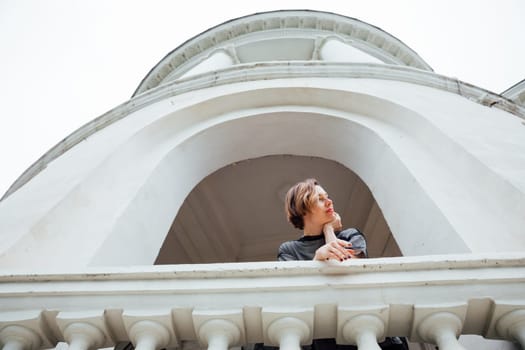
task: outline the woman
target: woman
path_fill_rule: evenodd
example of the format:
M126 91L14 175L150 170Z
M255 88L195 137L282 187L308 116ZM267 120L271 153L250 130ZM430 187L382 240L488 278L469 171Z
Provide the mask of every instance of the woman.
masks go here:
M335 259L342 261L351 258L367 257L366 242L362 233L358 230L353 228L341 231L341 223L339 215L335 212L332 201L326 192L315 179L308 179L294 185L287 193L285 201L285 209L288 220L294 227L303 230L303 236L297 240L285 242L279 247L278 259L282 261L291 260L324 260Z
M282 261L291 260L324 260L335 259L342 261L351 258L367 258L366 240L359 230L352 228L341 231L341 223L339 215L334 211L333 202L325 191L315 179L308 179L294 185L287 193L285 201L285 209L288 220L294 227L303 230L303 236L297 240L285 242L279 247L278 259ZM350 345L337 345L334 339L314 339L311 350L356 350L357 347ZM408 350L406 338L392 337L387 337L379 345L381 349L398 350Z

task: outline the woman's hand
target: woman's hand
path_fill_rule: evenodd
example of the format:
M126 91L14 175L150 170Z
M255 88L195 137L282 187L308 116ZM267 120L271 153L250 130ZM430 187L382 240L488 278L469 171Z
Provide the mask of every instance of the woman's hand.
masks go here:
M351 247L351 243L344 240L336 239L336 240L329 242L317 249L313 260L326 260L335 259L341 261L351 258L356 257L352 254Z
M323 231L325 238L326 244L317 249L314 260L326 260L335 259L341 261L352 258L358 258L351 248L352 244L344 240L337 239L334 231L338 231L342 229L341 219L339 214L334 212L334 218L331 222L327 223L323 226Z

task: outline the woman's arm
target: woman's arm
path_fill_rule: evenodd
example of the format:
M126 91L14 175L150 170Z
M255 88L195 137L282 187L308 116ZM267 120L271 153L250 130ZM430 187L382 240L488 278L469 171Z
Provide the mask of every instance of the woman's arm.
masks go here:
M351 258L358 258L365 257L362 252L355 252L351 249L352 245L349 241L340 239L337 238L335 231L340 231L342 228L341 219L338 213L334 213L335 217L333 221L324 225L323 232L326 244L318 249L317 250L313 260L324 260L335 259L341 261Z
M335 214L334 220L329 223L325 224L323 228L323 232L325 239L326 244L317 249L316 254L315 252L314 260L324 260L335 259L341 261L345 260L352 257L351 251L347 250L352 246L349 242L336 238L335 231L340 231L342 227L340 215L336 213Z
M324 225L323 230L323 231L325 238L326 243L329 243L337 240L335 233L336 230L341 230L342 228L341 219L338 213L334 213L334 220Z

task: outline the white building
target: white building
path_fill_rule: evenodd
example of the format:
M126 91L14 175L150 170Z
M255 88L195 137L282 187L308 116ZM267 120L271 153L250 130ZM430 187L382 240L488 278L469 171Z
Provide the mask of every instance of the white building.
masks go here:
M336 338L339 344L359 344L360 349L375 349L376 341L392 335L407 336L413 348L468 349L514 349L525 345L525 84L519 84L500 95L436 73L412 50L384 31L349 17L310 11L277 11L235 19L208 30L169 53L146 76L131 99L74 132L38 160L11 187L0 202L0 341L7 350L35 350L66 341L76 350L107 347L130 340L139 350L208 347L218 350L261 342L291 350L316 338ZM330 263L310 262L274 262L279 243L300 236L284 219L282 197L291 184L308 177L317 177L332 196L346 226L358 227L367 235L372 259Z

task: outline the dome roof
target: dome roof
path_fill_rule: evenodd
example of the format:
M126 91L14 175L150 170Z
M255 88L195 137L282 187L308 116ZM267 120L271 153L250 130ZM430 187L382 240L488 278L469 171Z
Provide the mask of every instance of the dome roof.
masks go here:
M254 14L229 21L208 30L189 40L168 54L151 70L138 87L134 94L136 95L170 81L205 72L247 63L275 61L320 61L389 64L407 66L432 72L432 68L411 49L399 40L381 29L356 19L331 13L306 10L288 10Z

